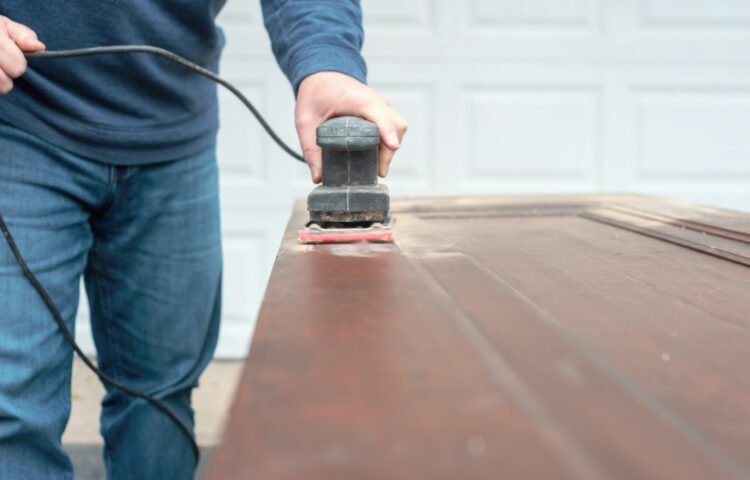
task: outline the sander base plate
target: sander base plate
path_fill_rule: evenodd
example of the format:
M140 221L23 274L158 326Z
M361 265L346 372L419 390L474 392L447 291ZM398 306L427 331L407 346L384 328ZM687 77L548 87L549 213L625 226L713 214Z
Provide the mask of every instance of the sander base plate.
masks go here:
M337 226L334 228L327 228L316 223L311 223L298 231L298 241L304 244L321 244L365 242L388 243L393 242L394 234L393 228L394 220L392 217L385 223L374 223L368 226L356 226L349 228Z

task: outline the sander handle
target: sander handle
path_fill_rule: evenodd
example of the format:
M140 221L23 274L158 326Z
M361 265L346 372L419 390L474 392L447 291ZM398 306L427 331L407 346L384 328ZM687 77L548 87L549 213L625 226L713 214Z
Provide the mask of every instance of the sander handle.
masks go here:
M318 126L317 131L317 144L322 148L322 185L333 187L369 185L377 185L378 152L380 141L379 127L375 124L362 118L353 116L342 116L330 119Z

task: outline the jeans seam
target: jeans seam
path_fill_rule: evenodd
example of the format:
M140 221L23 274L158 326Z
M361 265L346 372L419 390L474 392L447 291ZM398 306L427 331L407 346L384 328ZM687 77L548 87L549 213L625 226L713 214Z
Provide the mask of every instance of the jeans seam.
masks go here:
M105 334L108 351L113 361L113 368L111 374L116 380L122 379L121 360L119 346L110 331L110 325L107 324L111 318L107 300L108 294L101 278L96 260L91 259L91 270L93 274L93 282L100 307L98 312L101 317L98 320L98 328Z
M112 205L114 201L115 193L118 183L117 166L111 164L108 168L108 173L107 186L103 200L99 208L100 211L103 211L107 209Z

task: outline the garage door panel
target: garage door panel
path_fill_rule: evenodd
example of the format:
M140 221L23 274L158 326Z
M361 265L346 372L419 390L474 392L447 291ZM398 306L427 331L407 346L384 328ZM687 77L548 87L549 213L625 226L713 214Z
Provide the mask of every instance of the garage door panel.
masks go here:
M529 0L521 2L515 2L488 0L473 0L465 3L469 5L469 12L470 26L482 27L495 30L499 28L518 28L555 31L560 30L571 30L585 33L595 28L598 23L599 0L571 0L563 2L552 0Z
M717 180L734 178L741 176L750 178L750 89L684 89L641 90L637 93L638 111L637 123L638 133L637 143L638 153L636 160L637 177L641 179L674 177Z
M655 26L678 26L682 25L688 28L693 27L750 28L750 3L744 0L647 0L642 3L643 20L646 25Z
M249 121L247 108L228 91L222 88L219 92L219 105L221 113L221 127L217 140L217 153L221 169L225 176L240 177L249 185L260 186L266 182L266 169L265 154L267 142L263 131L259 129L257 125ZM261 111L267 111L266 99L268 95L265 82L240 81L235 84L245 96L253 100L257 108Z
M571 179L593 179L598 153L598 128L599 96L595 89L581 89L562 86L537 88L505 86L499 86L492 89L474 89L466 92L466 121L464 125L467 141L466 184L480 178L484 181L489 177L507 180L518 178L531 178L546 179L553 177L563 181Z

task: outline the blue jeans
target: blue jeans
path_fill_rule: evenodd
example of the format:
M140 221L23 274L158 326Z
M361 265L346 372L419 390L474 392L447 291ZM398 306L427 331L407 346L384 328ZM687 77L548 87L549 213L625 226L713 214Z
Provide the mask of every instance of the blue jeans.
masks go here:
M186 424L193 426L191 393L214 351L219 329L222 264L219 219L217 167L213 148L191 157L156 165L117 167L79 157L14 128L0 123L0 211L27 262L56 303L73 331L82 275L85 282L99 367L109 376L166 402ZM72 465L60 443L70 413L72 349L65 341L47 308L23 275L4 240L0 239L0 479L71 479ZM183 434L165 415L146 403L109 388L102 402L101 431L105 441L104 456L109 479L192 479L195 467L191 446Z

